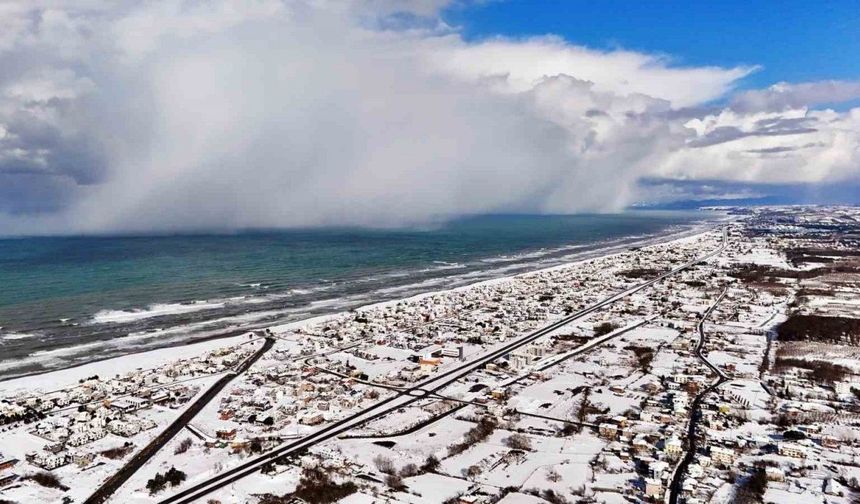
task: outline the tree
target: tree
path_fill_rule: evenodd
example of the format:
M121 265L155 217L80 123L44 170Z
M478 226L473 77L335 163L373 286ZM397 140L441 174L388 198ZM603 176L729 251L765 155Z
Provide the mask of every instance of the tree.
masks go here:
M597 337L603 336L610 333L617 327L614 323L610 322L604 322L594 326L593 330L594 332L594 336Z
M587 415L591 409L590 398L591 388L586 386L583 390L582 397L576 414L576 418L579 423L584 423L587 419ZM581 432L581 426L577 426L576 432Z
M394 474L394 466L392 461L388 458L381 455L377 455L373 460L374 464L380 472L388 474Z
M154 495L158 493L166 487L166 481L164 476L159 473L155 473L157 474L151 479L147 481L146 485L146 489L149 491L150 495Z
M303 470L299 483L293 496L304 500L312 504L326 504L336 502L357 491L357 485L350 481L342 483L337 483L332 481L327 473L317 468Z
M482 469L476 465L472 465L467 468L463 470L464 475L466 478L473 479L480 475L482 473Z
M402 491L406 489L406 485L404 484L402 479L399 475L395 474L390 474L386 476L385 481L387 486L397 491Z
M438 469L440 464L439 460L435 456L431 454L425 460L421 467L421 471L426 473L427 472L433 472Z
M530 439L524 435L516 433L504 439L503 441L505 445L513 449L524 450L531 450L532 447Z
M186 473L176 469L175 467L171 467L165 474L164 479L173 487L177 486L187 479Z
M192 446L193 442L191 438L184 438L176 448L174 452L176 454L181 454L187 452L190 447Z
M757 504L762 502L762 499L767 487L767 478L764 468L756 468L752 475L742 481L738 486L735 496L735 504Z
M401 468L399 473L401 477L405 478L417 475L420 471L417 465L413 463L410 463L405 465Z

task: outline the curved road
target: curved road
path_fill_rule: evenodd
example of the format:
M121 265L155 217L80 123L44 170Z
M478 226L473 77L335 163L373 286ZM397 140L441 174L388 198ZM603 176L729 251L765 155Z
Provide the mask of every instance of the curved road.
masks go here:
M717 380L703 390L694 399L691 405L691 415L688 427L688 437L689 447L683 459L674 472L670 487L669 504L677 504L681 489L682 483L688 467L693 460L698 449L697 444L696 430L701 416L700 409L701 403L708 394L730 379L728 376L705 357L702 352L705 341L705 336L703 326L706 320L725 296L727 291L727 286L715 301L702 316L697 325L699 340L695 352L698 358L717 376Z
M727 244L727 232L723 228L722 243L718 248L704 255L684 263L663 274L613 295L538 330L516 339L458 367L445 371L410 388L327 426L301 439L285 444L202 482L189 487L161 501L160 504L191 503L214 491L255 473L264 465L271 461L276 460L330 439L371 420L408 405L428 395L434 394L477 369L572 322L585 317L599 310L661 281L723 252Z

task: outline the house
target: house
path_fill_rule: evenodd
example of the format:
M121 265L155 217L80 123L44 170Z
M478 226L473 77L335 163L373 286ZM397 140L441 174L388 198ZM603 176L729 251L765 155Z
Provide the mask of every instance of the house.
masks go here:
M45 452L37 452L28 454L27 459L33 464L45 470L52 470L65 465L69 463L70 459L69 455L66 453L60 453L56 454Z
M486 497L479 495L465 495L459 497L458 504L480 504L486 502Z
M108 424L107 429L114 434L126 437L130 437L135 435L140 432L140 428L138 424L120 420L116 420Z
M490 393L491 397L495 400L502 401L508 398L508 394L507 390L499 388L500 389L493 389Z
M432 357L423 357L419 359L419 363L420 371L424 374L429 374L435 371L436 367L441 364L441 359Z
M677 438L673 437L667 441L664 446L664 453L671 458L676 458L681 456L683 452L683 443Z
M95 457L95 453L78 453L72 455L72 462L81 467L86 467L90 465L94 461Z
M712 461L718 464L729 467L733 465L737 457L735 452L733 450L721 447L711 447L710 454Z
M663 474L667 472L670 468L669 464L664 461L653 461L648 464L648 471L650 478L658 480L662 479Z
M651 448L650 444L640 435L638 435L633 439L632 444L634 452L640 455L645 454L649 452Z
M781 455L796 458L806 458L807 454L806 448L802 446L792 443L778 443L778 453Z
M298 422L305 425L315 426L313 425L318 425L324 422L324 416L320 413L315 414L308 414L303 416Z
M823 447L830 449L840 449L841 444L837 438L830 436L825 435L821 439L821 443Z
M614 440L618 433L618 426L614 424L605 422L598 425L599 436L605 438Z
M766 477L768 481L781 482L785 482L785 474L783 470L775 467L767 467L765 470Z
M645 493L646 497L657 499L662 498L664 493L662 481L658 479L650 478L645 480Z
M146 407L150 404L146 399L131 396L129 397L120 398L110 401L109 404L110 408L125 413L129 413Z

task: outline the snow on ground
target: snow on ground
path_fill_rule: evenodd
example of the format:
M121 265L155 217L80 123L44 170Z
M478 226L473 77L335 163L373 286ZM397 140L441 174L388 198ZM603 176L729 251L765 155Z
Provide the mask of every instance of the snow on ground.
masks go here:
M347 457L359 462L368 462L378 455L392 459L399 468L408 463L414 463L420 465L429 455L434 454L441 459L447 452L447 448L459 441L462 436L470 429L474 427L474 423L458 420L452 416L448 416L407 436L399 436L381 439L337 439L336 449ZM386 448L377 444L385 441L392 441L396 443L393 448Z
M765 504L823 504L825 501L821 495L817 496L809 491L790 491L768 487L765 493L763 500ZM834 503L840 501L829 501Z
M513 492L508 494L496 504L544 504L548 502L538 497L530 495L517 492Z
M425 474L405 479L404 482L407 486L410 492L419 495L408 495L402 498L401 500L417 504L435 504L465 492L473 484L463 479L432 473Z
M628 396L621 396L612 392L607 388L600 388L602 389L593 390L590 398L592 403L599 408L610 408L606 415L611 416L620 415L626 411L637 406L639 401L636 397Z
M222 488L206 496L204 502L211 500L225 504L256 502L248 499L248 495L261 495L267 493L282 495L295 490L299 479L299 470L294 470L270 476L257 472ZM151 496L148 500L132 501L131 504L144 503L153 503ZM168 493L163 493L162 498L167 497ZM186 481L178 490L187 485Z
M768 408L767 403L770 398L770 396L758 380L746 379L737 379L723 385L725 391L732 395L740 402L749 408L766 410Z
M684 362L684 359L675 351L669 348L663 348L662 351L658 352L655 356L651 366L652 369L652 373L658 376L670 376L676 373L676 368Z
M573 395L572 390L584 385L588 385L588 381L580 375L564 373L555 375L549 380L536 382L525 387L517 393L517 395L508 402L509 406L523 412L534 413L550 416L560 416L566 418L570 408L576 400L576 396Z
M86 378L94 375L105 376L113 376L117 374L124 374L139 369L149 369L161 366L172 361L188 358L197 357L210 351L243 343L248 341L248 336L238 336L227 338L217 339L185 345L170 347L113 358L69 368L36 375L22 377L0 382L0 395L10 396L20 392L48 392L73 385Z
M754 247L747 253L737 255L734 259L735 262L743 264L748 263L770 266L777 268L789 269L793 268L785 259L783 255L777 251L771 248L758 247Z
M378 502L377 498L371 495L365 494L367 493L358 492L338 501L338 504L374 504Z
M352 430L350 434L359 436L364 435L388 435L397 434L410 428L424 421L428 421L441 411L443 407L442 401L436 400L421 400L412 405L402 408Z

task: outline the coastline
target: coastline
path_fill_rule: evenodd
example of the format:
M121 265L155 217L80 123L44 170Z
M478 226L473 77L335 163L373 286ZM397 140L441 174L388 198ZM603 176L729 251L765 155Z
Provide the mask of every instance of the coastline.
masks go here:
M283 323L265 323L248 327L236 328L223 332L182 341L166 342L164 346L105 357L48 370L38 370L0 378L0 391L8 395L23 390L40 389L49 382L53 388L74 383L83 378L97 374L114 374L158 366L166 362L190 357L211 350L235 345L247 341L248 333L268 327L274 332L284 332L339 316L350 311L368 310L402 302L450 292L455 292L508 281L521 275L572 267L596 259L611 257L632 249L692 239L730 220L730 215L712 221L695 223L680 230L676 228L667 228L665 233L642 236L632 236L630 241L602 246L598 243L595 248L575 253L560 259L560 263L547 266L535 263L533 268L524 265L525 270L447 288L429 290L401 297L395 297L298 319ZM80 346L96 344L88 343Z

